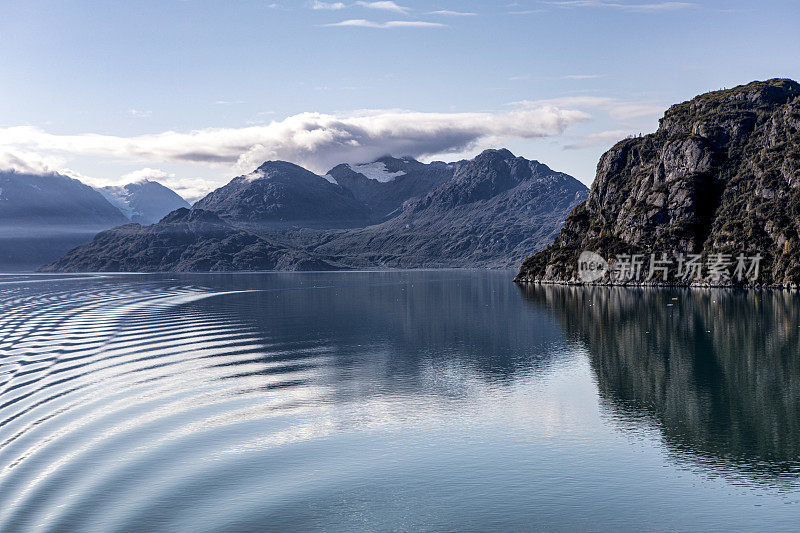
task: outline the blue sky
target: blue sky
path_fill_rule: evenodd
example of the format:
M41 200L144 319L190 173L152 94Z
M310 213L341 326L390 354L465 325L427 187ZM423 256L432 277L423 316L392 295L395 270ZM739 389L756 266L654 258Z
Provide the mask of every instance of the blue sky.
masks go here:
M467 0L372 2L338 2L247 0L138 0L134 1L4 0L0 11L0 165L64 170L93 183L116 183L150 173L191 198L269 158L289 159L322 172L331 162L354 161L401 150L425 159L454 159L473 155L484 148L504 146L591 183L598 156L626 134L653 131L665 107L706 91L773 77L800 78L800 2L600 0L495 2Z

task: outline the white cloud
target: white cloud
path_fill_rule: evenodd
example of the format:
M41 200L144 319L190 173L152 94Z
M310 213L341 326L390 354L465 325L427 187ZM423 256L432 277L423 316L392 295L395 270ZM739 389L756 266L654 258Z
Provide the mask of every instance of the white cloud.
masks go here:
M315 10L338 10L346 8L345 4L341 2L325 2L317 0L311 2L310 7Z
M90 178L76 171L66 167L66 159L60 156L16 149L11 149L0 146L0 171L6 171L10 170L21 173L36 174L41 174L58 173L85 182L92 181Z
M174 131L130 137L95 134L57 135L29 126L0 128L0 149L43 152L54 156L69 155L91 155L131 160L208 165L236 165L240 171L249 171L268 159L282 159L306 166L320 173L341 162L367 162L388 153L418 157L464 150L480 142L498 143L515 138L529 139L560 135L572 124L589 120L591 116L585 112L548 105L529 106L502 113L423 113L392 110L364 111L344 116L315 113L303 113L262 126L204 129L183 133Z
M613 120L626 120L645 116L660 115L666 110L667 106L654 101L627 101L615 98L594 96L571 96L543 100L515 102L509 105L514 105L531 108L546 106L598 109L606 112Z
M431 15L454 16L476 16L478 13L470 12L462 12L444 9L444 10L431 11L425 14Z
M326 24L327 27L358 27L382 29L401 28L441 28L448 27L444 24L420 21L392 21L380 23L363 19L351 19L335 23Z
M566 8L587 7L613 8L631 11L644 12L653 12L670 11L688 8L697 7L696 3L670 1L666 2L646 3L635 4L597 0L567 0L565 1L557 1L545 2L551 5Z
M356 5L370 9L374 9L390 11L404 14L409 12L410 8L396 4L394 1L357 1Z
M22 173L41 174L56 172L66 164L66 160L62 157L50 155L43 155L39 153L21 150L13 150L0 147L0 171L4 171L11 170Z
M146 180L157 181L163 178L174 176L174 174L170 174L163 170L150 168L144 168L122 175L120 179L123 184L134 183Z

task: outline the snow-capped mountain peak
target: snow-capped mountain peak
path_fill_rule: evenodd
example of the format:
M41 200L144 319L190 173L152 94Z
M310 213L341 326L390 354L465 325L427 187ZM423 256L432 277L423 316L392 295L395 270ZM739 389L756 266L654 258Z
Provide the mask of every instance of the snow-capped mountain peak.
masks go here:
M109 186L96 189L115 207L117 207L130 221L147 225L155 223L168 213L182 207L188 208L189 204L181 197L177 193L157 182L146 179L141 179L123 186Z

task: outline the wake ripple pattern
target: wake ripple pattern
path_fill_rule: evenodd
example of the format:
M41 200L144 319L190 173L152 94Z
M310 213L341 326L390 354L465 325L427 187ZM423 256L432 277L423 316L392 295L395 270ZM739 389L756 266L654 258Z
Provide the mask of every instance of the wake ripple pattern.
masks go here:
M191 514L191 508L162 504L179 492L204 486L203 477L213 475L216 460L224 461L232 431L254 421L261 424L320 396L311 380L328 355L325 348L313 344L273 342L262 332L223 313L209 313L209 306L192 306L206 299L231 294L198 287L153 287L135 283L115 283L52 292L20 285L0 288L0 531L88 531L172 529L174 521Z

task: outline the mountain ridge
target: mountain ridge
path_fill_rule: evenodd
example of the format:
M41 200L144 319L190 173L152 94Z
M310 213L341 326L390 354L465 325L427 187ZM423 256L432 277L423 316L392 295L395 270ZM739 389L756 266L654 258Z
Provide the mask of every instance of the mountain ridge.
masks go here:
M251 271L274 270L334 270L333 266L300 251L292 249L231 225L212 212L206 210L181 208L168 214L157 224L146 226L132 223L101 232L89 243L72 250L56 262L41 268L41 272L86 272L91 271L120 272L135 271L142 272Z
M371 209L371 224L380 223L394 216L406 201L425 194L437 186L452 178L456 163L450 164L435 162L425 164L409 157L396 158L389 156L382 156L371 163L356 165L344 163L332 168L326 175L352 192L354 196Z
M552 170L541 163L514 156L509 150L485 150L472 160L455 163L454 177L422 196L408 201L397 215L381 224L338 235L328 236L326 241L314 249L319 253L340 254L345 250L362 260L353 265L359 267L372 266L397 268L486 267L509 267L522 261L530 249L543 247L554 237L570 208L584 198L588 189L575 178Z
M309 227L351 227L368 223L370 216L368 207L354 197L350 191L298 165L284 161L267 161L250 174L235 177L228 183L210 193L195 203L194 207L218 213L224 219L257 227L261 226L275 228L296 226Z
M274 245L294 251L329 268L355 268L506 267L520 261L531 247L543 247L556 232L569 209L584 197L588 188L573 178L541 164L516 157L507 150L488 150L470 161L424 164L410 158L381 158L378 162L393 179L380 181L355 172L350 165L334 167L332 181L288 162L266 162L251 174L237 177L196 203L191 209L215 213L231 235L240 231L242 240L254 235ZM132 226L120 233L108 233L49 266L47 270L106 269L113 267L106 261L93 261L91 257L122 257L131 252L129 244L134 241L138 260L125 264L125 268L150 270L157 267L146 263L146 241L168 232L169 216L150 229ZM208 267L208 262L195 262L185 254L179 268ZM355 193L337 182L337 177L366 186ZM204 230L193 232L193 243L210 234L212 248L219 245L214 235ZM307 186L298 202L290 196L298 189ZM376 205L385 210L375 217ZM412 190L421 192L421 196L410 196ZM355 205L356 218L348 211ZM323 205L331 208L321 216Z

